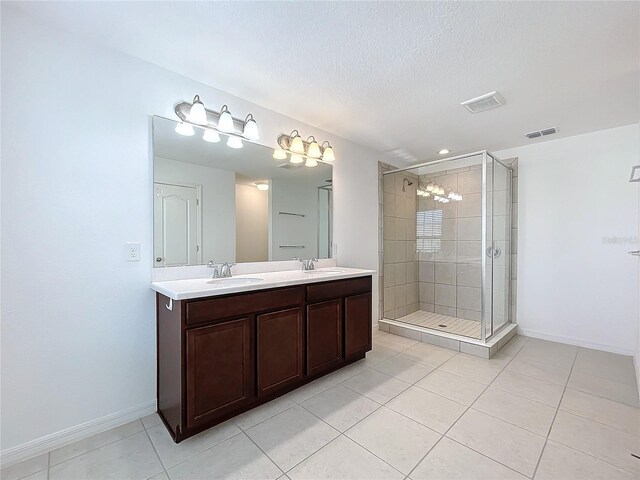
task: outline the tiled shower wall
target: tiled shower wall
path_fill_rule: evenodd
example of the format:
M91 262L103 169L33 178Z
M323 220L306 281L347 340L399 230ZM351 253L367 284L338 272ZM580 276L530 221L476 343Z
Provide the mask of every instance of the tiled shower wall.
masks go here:
M386 318L395 319L419 310L418 289L418 265L416 251L416 190L418 182L418 176L407 171L401 173L383 176L381 185L382 201L382 219L384 227L382 233L383 256L382 263L383 276L380 281L383 306L380 310ZM380 164L380 173L387 171L394 167L384 164ZM410 181L413 185L407 185L404 179Z

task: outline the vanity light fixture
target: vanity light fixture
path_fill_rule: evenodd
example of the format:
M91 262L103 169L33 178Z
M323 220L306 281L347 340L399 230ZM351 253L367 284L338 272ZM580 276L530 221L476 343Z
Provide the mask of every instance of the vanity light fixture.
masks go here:
M254 141L259 139L259 134L257 124L252 114L248 114L245 119L243 131L242 135L246 138Z
M223 105L218 122L217 129L225 133L235 133L235 129L233 119L228 109L227 105Z
M318 164L317 160L313 158L309 157L308 157L305 163L305 166L308 167L316 167Z
M274 149L273 158L280 160L286 159L286 154L291 154L290 164L299 164L304 162L306 166L311 167L317 166L319 161L327 163L335 161L333 149L328 141L323 142L320 146L314 136L309 136L307 141L303 141L301 135L297 130L293 130L289 135L283 134L278 137L278 147Z
M334 153L332 148L329 142L327 141L326 141L322 143L323 149L322 160L326 162L331 162L335 161ZM325 144L327 145L325 148Z
M269 186L268 182L255 182L254 184L258 190L262 191L266 191L269 190Z
M186 136L192 136L196 133L195 132L192 126L183 122L179 122L176 126L175 128L175 132L181 135Z
M274 149L273 158L279 160L283 160L287 159L287 152L279 148L275 148L277 149Z
M295 164L300 164L304 162L304 157L300 155L296 154L292 154L291 156L290 163Z
M207 125L208 121L206 111L204 105L200 99L199 95L195 95L192 105L189 112L188 121L200 125Z
M307 153L308 157L315 158L320 158L322 154L321 154L319 146L317 142L313 136L310 136L307 140L308 146L309 144Z
M227 146L231 148L238 149L243 148L243 143L242 141L239 137L235 136L229 136L227 142Z
M210 143L216 143L220 142L220 136L217 131L216 131L212 129L206 129L203 135L203 140Z
M289 150L294 153L300 154L304 154L305 150L303 142L297 130L294 130L291 135L292 135L291 144L290 142ZM295 132L295 137L294 135Z

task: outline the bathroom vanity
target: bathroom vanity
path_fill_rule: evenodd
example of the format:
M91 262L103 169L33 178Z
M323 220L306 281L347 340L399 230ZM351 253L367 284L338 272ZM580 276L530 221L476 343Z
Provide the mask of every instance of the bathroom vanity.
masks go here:
M371 349L372 311L372 271L341 268L327 272L286 271L244 276L232 277L227 283L201 279L154 282L151 287L156 291L157 319L157 394L158 412L176 443L245 411L269 401L319 377L365 357L365 353Z

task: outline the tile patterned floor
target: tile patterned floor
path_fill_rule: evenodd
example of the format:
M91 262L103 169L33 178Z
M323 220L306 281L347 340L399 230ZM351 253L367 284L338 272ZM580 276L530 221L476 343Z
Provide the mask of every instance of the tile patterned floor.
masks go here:
M461 335L474 338L481 338L481 323L477 321L468 320L455 317L419 310L395 320L397 321L417 325L440 331Z
M640 454L640 412L632 358L517 336L498 355L488 360L376 331L373 351L363 360L176 445L155 414L2 470L1 480L161 479L166 480L229 478L248 479L468 479L637 479L640 474L640 461L630 454Z

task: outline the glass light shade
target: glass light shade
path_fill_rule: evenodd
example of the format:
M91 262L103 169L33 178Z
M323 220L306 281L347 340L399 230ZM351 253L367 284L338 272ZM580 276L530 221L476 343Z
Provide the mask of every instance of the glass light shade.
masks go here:
M424 192L421 190L416 190L417 197L418 196L423 196Z
M189 121L200 125L205 125L208 123L206 111L204 105L200 100L199 96L195 95L194 102L191 107L188 118Z
M438 187L438 193L441 195L443 195L445 192L443 187Z
M273 158L279 160L284 160L287 158L287 154L284 150L277 148L275 150L274 148Z
M309 157L316 158L320 158L321 156L321 152L318 144L317 141L313 140L309 145L307 154Z
M304 154L305 153L304 146L302 139L299 135L297 135L292 139L291 144L289 150L292 152L300 154Z
M317 160L312 158L307 158L305 165L307 167L316 167L318 164Z
M455 198L456 196L456 195L454 191L450 191L448 194L448 198Z
M235 131L233 119L231 115L226 106L223 106L223 110L220 114L217 127L220 131L228 133L232 133Z
M449 151L451 150L445 149L441 149L438 153L441 155L445 155L451 152Z
M328 146L324 148L324 151L322 156L322 160L326 162L331 162L335 161L334 153L332 147Z
M458 201L462 201L463 200L463 196L460 194L458 194L458 198L457 199Z
M269 190L269 186L268 182L256 182L255 185L256 186L258 190L265 191Z
M252 117L245 122L243 131L242 135L246 138L250 140L259 140L259 134L257 124Z
M304 158L300 155L294 154L291 155L290 163L295 164L300 164L304 162Z
M426 191L429 192L435 191L434 190L435 187L433 183L429 183L426 187Z
M203 140L210 143L217 143L221 141L219 134L214 130L206 129L203 135Z
M186 136L192 136L196 133L195 132L192 126L188 124L182 123L184 122L180 122L176 125L175 130L175 132L181 135Z
M228 140L227 141L227 146L231 148L238 149L243 148L243 144L241 139L235 136L229 136Z

